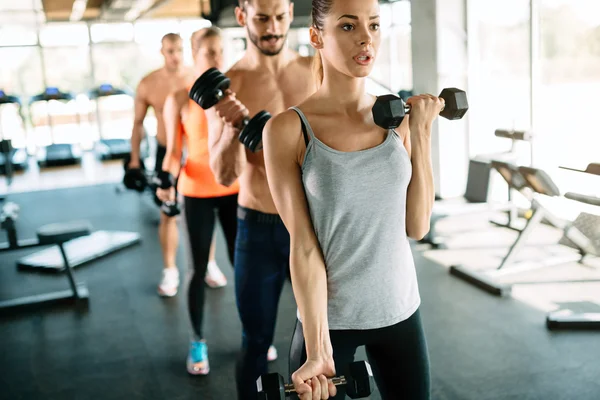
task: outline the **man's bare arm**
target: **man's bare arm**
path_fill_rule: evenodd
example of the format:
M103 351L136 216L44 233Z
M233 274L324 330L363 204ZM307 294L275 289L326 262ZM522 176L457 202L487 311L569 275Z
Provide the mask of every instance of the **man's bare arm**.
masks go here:
M146 96L146 84L143 79L138 86L135 97L134 104L134 122L132 130L131 143L131 158L130 167L133 168L139 167L140 161L140 148L144 133L144 128L143 123L146 116L149 105Z
M182 144L180 128L182 120L181 115L182 110L187 101L187 90L180 90L171 94L166 98L163 112L163 116L167 141L166 153L162 165L162 169L170 173L174 176L178 176L181 166L182 148Z
M232 185L241 174L246 164L245 148L238 139L240 130L236 126L243 118L247 114L247 110L236 100L232 100L227 96L221 100L219 111L216 106L206 111L208 121L209 133L209 146L210 166L217 181L220 185L228 186ZM223 101L227 99L227 104Z

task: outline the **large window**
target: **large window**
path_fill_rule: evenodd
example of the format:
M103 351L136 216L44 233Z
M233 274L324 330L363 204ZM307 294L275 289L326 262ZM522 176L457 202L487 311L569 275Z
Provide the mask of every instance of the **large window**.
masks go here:
M92 61L94 65L94 84L98 85L106 83L118 87L125 86L134 89L147 71L149 68L141 66L139 60L142 59L139 48L133 42L127 43L105 43L97 44L92 47Z
M18 46L37 45L37 32L34 24L16 23L12 22L8 19L23 15L20 13L13 13L7 12L0 20L0 46ZM25 14L28 16L36 17L36 14Z
M410 18L411 19L410 1L402 1L396 3L380 5L381 25L381 42L375 65L371 74L371 78L389 88L394 92L401 90L412 90L412 62Z
M0 58L2 65L0 69L0 88L12 95L27 97L40 93L44 88L42 65L39 52L37 47L7 47L5 48L0 48Z
M153 47L158 50L161 46L161 40L164 35L168 33L180 33L180 27L178 21L174 20L161 20L159 21L140 21L135 24L135 41L138 43Z
M93 43L112 42L129 42L133 40L134 36L134 29L132 23L113 23L107 24L103 23L99 23L90 26L90 34Z
M535 126L540 134L536 146L535 161L550 166L563 165L579 165L600 161L600 135L598 135L598 111L600 88L600 2L596 0L539 0L540 30L540 59L539 70L540 74L539 91L535 98Z
M47 84L49 86L58 87L64 91L80 93L89 90L91 83L91 70L89 52L89 48L85 45L84 47L42 48L44 59Z
M77 23L65 24L53 23L43 26L40 30L39 35L46 75L46 85L54 87L58 87L64 91L72 91L78 93L88 90L91 84L91 69L89 51L89 39L88 26L83 23Z
M470 0L468 11L470 19L469 44L471 46L470 59L471 66L469 88L470 156L500 152L510 148L510 143L505 139L496 138L493 133L497 129L529 129L531 124L530 65L530 8L529 1L523 0L488 1ZM529 159L523 159L522 163L528 163ZM525 150L523 157L530 153Z
M51 23L41 27L39 35L40 44L45 47L62 46L76 46L87 45L89 42L88 26L83 23Z

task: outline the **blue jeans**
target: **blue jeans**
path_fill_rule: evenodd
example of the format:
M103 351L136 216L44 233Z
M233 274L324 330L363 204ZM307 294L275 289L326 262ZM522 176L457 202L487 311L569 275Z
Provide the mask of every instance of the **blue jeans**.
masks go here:
M238 399L257 399L256 381L261 374L267 373L267 351L273 341L279 300L285 280L289 277L289 257L290 237L280 217L275 214L267 214L238 206L238 225L234 258L236 301L242 325L242 350L236 366L236 378Z

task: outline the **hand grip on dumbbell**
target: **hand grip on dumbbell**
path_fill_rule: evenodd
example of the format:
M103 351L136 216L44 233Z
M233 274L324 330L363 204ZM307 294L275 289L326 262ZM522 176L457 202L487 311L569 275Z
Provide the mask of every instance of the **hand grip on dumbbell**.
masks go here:
M346 395L353 399L365 398L372 393L374 386L374 381L370 365L365 361L358 361L348 365L345 375L329 379L335 386L346 385ZM257 390L262 400L284 400L286 396L296 392L293 384L286 384L283 377L280 374L274 373L262 375L257 381Z
M146 176L144 163L140 161L140 168L129 168L129 164L131 160L130 155L129 155L124 158L124 168L125 172L124 176L123 181L124 186L128 189L135 190L139 192L143 192L148 185L148 181Z
M196 81L190 90L189 97L204 109L209 109L218 103L225 95L230 86L230 79L228 78L216 68L211 68L201 75ZM251 151L255 152L262 149L262 132L264 127L271 116L267 111L261 111L251 118L246 117L242 120L239 137L240 142Z
M169 189L175 185L175 180L172 174L168 172L164 171L159 171L153 178L153 183L159 188L164 190ZM167 201L163 202L160 206L161 211L168 217L175 217L181 213L181 209L178 203L176 198L175 201Z
M372 109L372 112L375 123L379 126L386 129L393 129L398 127L401 123L405 115L410 114L411 107L405 103L401 98L391 94L378 97ZM466 113L469 107L466 92L456 88L444 88L438 97L443 98L445 103L439 115L450 120L461 119Z

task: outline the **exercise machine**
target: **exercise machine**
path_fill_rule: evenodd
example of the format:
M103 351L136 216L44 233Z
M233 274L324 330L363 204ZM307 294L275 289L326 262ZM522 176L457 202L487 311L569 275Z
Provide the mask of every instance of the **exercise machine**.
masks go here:
M136 232L99 230L84 236L75 238L64 242L63 249L59 251L58 247L48 248L21 258L17 262L17 267L21 270L38 270L61 271L65 268L63 260L65 256L62 254L63 250L68 258L69 265L73 268L80 266L108 255L130 247L141 242L140 234Z
M20 208L15 202L5 202L0 210L0 229L6 232L7 239L6 243L0 243L0 253L9 251L20 250L41 246L55 246L61 257L61 267L66 273L70 289L0 301L0 312L11 311L28 307L64 303L87 304L89 295L86 285L82 283L76 283L71 269L71 265L65 251L65 244L74 239L90 235L92 226L86 221L74 221L51 224L40 227L37 231L37 238L20 240L17 233L16 224L19 216ZM12 173L12 165L8 163L7 179ZM8 180L8 188L12 181Z
M562 329L596 329L600 328L600 312L588 312L586 313L574 312L568 309L561 309L548 314L546 318L546 325L549 330ZM600 224L598 217L590 224L591 216L585 213L581 213L572 223L587 235L592 237L593 245L600 250L600 233L597 228ZM600 197L590 195L570 192L565 193L566 198L588 205L600 207ZM585 170L577 170L565 167L561 168L594 175L600 176L600 163L593 163L588 165ZM570 243L564 243L568 245L573 245Z
M75 102L75 96L73 93L63 92L54 87L47 87L44 92L32 97L29 102L30 114L33 120L35 115L34 108L41 103L45 103L48 127L50 131L50 143L38 150L37 158L40 166L70 165L80 163L82 158L83 153L79 143L57 143L55 129L57 118L53 114L52 110L61 102L65 107L70 102ZM74 114L77 126L78 134L81 134L81 117L78 109ZM71 116L65 116L66 119ZM67 125L63 123L60 125Z
M51 247L26 256L17 261L17 267L21 269L62 271L66 268L72 268L76 267L137 244L141 241L139 233L126 231L107 231L103 230L82 234L80 229L74 229L71 224L55 224L50 228L42 227L38 234L38 240L29 240L21 241L18 237L15 223L18 217L19 207L15 203L7 202L2 209L1 229L5 231L8 239L7 243L0 246L0 251L13 250L55 244L59 247ZM9 167L9 175L13 173ZM8 179L8 187L12 181Z
M533 145L532 147L533 134L529 131L507 130L499 129L495 131L495 137L505 138L511 140L511 146L508 151L488 156L492 160L508 162L512 164L516 164L518 159L518 144L524 143L529 145L530 160L533 159ZM522 227L518 224L519 218L517 206L513 206L504 211L507 217L506 222L493 219L490 220L491 223L497 226L506 228L517 231L521 231ZM508 204L513 205L515 191L522 192L523 188L512 186L508 183L507 198ZM491 169L500 172L498 169L491 166Z
M69 285L69 289L8 300L0 301L0 312L35 306L63 303L87 304L89 297L89 292L85 283L76 283L72 270L72 266L65 250L65 244L72 240L90 235L91 227L87 221L75 221L45 225L37 229L37 238L26 240L18 240L15 225L19 209L15 203L10 202L5 204L0 213L0 220L1 228L7 232L8 242L0 245L0 252L18 250L41 246L54 246L60 255L61 268L66 274Z
M559 189L547 173L543 170L531 167L519 166L505 162L495 161L491 164L507 182L511 186L525 195L531 202L531 214L525 226L519 233L517 238L500 264L495 270L483 272L473 270L460 265L451 265L449 273L494 295L503 296L511 294L513 284L499 281L499 278L536 269L558 265L576 261L581 262L588 255L600 256L600 248L595 245L592 239L571 223L562 220L552 214L542 203L543 197L557 197L561 196ZM562 230L564 239L569 241L572 247L578 251L551 256L542 261L534 263L526 262L516 263L515 259L526 243L532 232L543 222Z
M26 145L21 148L14 148L13 135L8 135L5 129L5 123L6 119L4 113L8 108L12 108L15 112L13 116L20 122L23 132L25 132L25 121L22 112L22 104L18 97L6 94L4 91L0 90L0 173L6 173L9 180L12 176L8 174L9 163L12 171L25 169L27 166L28 158L27 147Z
M89 99L95 103L96 120L100 134L100 138L95 147L96 152L102 160L121 159L128 157L131 151L130 128L123 131L122 127L116 126L110 126L102 117L103 112L101 108L101 104L111 104L113 107L106 113L113 113L117 114L123 111L123 107L118 105L125 101L132 102L134 95L130 90L116 88L109 84L103 84L87 92ZM127 118L130 123L133 119L132 109L131 105L127 111ZM115 132L122 131L120 135ZM111 131L111 135L106 133ZM111 102L108 102L109 97ZM113 117L108 120L113 120Z
M512 229L517 231L521 229L516 222L518 218L518 211L513 199L513 189L508 185L508 198L504 201L496 201L490 198L490 189L492 185L492 164L494 160L511 162L515 162L517 157L516 149L520 142L531 143L532 133L525 131L515 131L499 129L494 132L496 137L511 139L511 148L505 152L483 155L472 158L469 162L467 182L465 193L461 198L444 200L436 199L430 220L430 228L427 235L418 242L427 244L436 249L446 248L443 238L438 235L435 224L446 218L464 215L483 214L489 214L495 212L501 212L507 215L507 222L489 220L494 224Z

